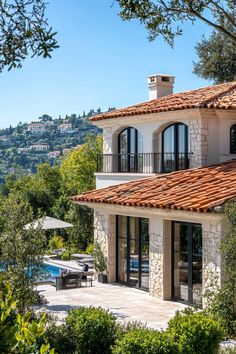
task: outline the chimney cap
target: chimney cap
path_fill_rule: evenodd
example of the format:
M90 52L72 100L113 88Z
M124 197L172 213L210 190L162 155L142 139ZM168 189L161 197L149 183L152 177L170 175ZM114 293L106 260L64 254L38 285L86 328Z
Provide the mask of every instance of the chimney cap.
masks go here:
M159 76L162 77L160 76L169 77L174 77L175 79L175 75L171 75L167 74L157 73L158 74L149 75L148 78L155 76Z

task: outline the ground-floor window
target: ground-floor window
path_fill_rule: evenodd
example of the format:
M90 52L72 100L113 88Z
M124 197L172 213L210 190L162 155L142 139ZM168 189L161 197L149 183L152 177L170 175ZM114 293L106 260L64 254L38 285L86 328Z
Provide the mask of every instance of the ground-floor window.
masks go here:
M148 290L149 286L149 232L148 219L144 218L139 218L120 215L116 217L116 277L118 282L125 283L129 285Z
M192 303L201 304L202 276L202 228L200 224L189 223L173 221L172 224L172 294L174 299L186 302L191 304Z

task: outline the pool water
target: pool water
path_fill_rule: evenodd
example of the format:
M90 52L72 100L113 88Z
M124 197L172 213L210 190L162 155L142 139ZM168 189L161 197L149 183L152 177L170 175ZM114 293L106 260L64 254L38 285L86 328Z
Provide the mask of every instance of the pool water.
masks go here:
M38 281L39 282L51 281L55 282L55 280L56 276L60 275L61 271L66 268L62 268L58 266L49 264L47 263L43 263L42 266L43 274Z
M54 265L49 264L47 263L43 263L41 267L42 269L42 273L40 277L37 281L38 283L43 282L55 282L55 280L56 276L60 275L61 271L66 268L64 268ZM4 271L4 269L5 267L3 262L0 262L0 271ZM31 271L29 269L27 273L30 275Z

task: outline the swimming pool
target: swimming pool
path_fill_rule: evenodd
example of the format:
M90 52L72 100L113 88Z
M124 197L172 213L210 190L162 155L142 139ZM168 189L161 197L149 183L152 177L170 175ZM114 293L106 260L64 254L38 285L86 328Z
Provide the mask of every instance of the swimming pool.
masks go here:
M39 282L55 282L55 280L56 276L60 275L61 271L66 268L56 266L58 265L54 265L47 263L43 263L42 266L42 275L38 281Z
M58 266L56 265L45 262L41 265L42 272L41 276L37 279L37 283L48 282L55 282L55 280L56 276L60 275L60 274L63 269L67 269L68 268ZM6 267L5 266L3 262L0 262L0 271L4 271ZM31 272L29 269L27 273L28 273L30 276Z

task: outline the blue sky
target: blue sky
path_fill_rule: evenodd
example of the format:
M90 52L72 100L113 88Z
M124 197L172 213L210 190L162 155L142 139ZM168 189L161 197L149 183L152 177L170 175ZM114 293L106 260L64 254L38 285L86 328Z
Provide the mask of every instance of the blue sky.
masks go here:
M121 107L147 100L148 96L146 77L157 72L176 75L175 93L186 90L208 85L210 83L192 75L193 61L196 57L194 46L196 42L200 40L202 35L210 33L211 29L201 23L184 25L184 35L177 39L173 50L161 39L148 43L146 30L137 22L124 22L117 16L118 10L117 5L112 6L113 0L50 0L47 13L50 23L58 33L57 37L60 47L53 54L52 59L26 59L21 70L14 70L0 74L0 95L1 99L0 112L0 128L15 125L19 122L29 122L46 113L56 118L60 115L75 113L81 113L92 108L105 110L110 106Z

